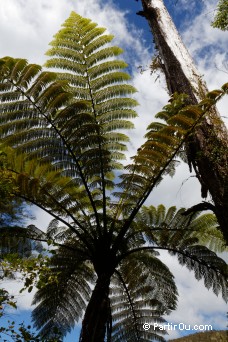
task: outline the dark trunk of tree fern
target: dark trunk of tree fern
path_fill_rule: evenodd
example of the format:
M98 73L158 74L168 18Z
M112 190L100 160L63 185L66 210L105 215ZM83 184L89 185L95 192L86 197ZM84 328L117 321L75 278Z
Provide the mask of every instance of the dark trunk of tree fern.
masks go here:
M226 242L228 245L228 178L227 174L228 166L228 132L216 109L213 109L197 128L186 149L190 167L193 167L201 184L202 196L205 199L209 191L215 206L208 205L208 209L213 209L216 216ZM147 19L153 35L155 44L162 62L161 66L166 78L167 86L170 94L175 92L189 94L189 104L195 104L207 94L207 89L200 76L171 19L162 0L142 0L143 12L138 13ZM194 210L201 209L196 206Z
M82 327L79 342L104 342L106 332L108 323L110 318L109 288L110 282L110 275L104 274L98 277L98 278L90 300L86 309L82 324Z

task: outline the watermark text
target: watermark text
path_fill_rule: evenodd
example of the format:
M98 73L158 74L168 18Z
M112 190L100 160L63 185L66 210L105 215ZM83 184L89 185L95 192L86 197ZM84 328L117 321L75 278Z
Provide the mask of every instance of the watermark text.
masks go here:
M148 323L144 323L143 325L143 329L147 331L148 330L169 330L167 331L174 330L181 330L179 331L187 330L204 331L208 331L213 330L213 329L212 325L193 325L182 323L177 324L169 323L164 324L154 323L152 324Z

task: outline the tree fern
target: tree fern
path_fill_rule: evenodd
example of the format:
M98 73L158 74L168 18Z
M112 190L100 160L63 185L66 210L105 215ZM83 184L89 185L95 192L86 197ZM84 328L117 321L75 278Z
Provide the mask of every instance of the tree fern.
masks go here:
M206 287L213 289L215 293L222 292L226 300L227 272L223 262L205 246L200 245L200 237L202 232L202 244L212 243L205 232L207 228L212 232L215 228L215 221L208 216L182 215L184 211L172 207L167 211L161 204L158 208L142 206L146 199L165 174L173 174L176 160L186 139L207 112L227 91L226 85L219 91L211 92L208 97L196 106L185 106L185 96L174 95L173 102L165 107L159 115L166 122L149 124L145 142L132 159L132 163L120 174L128 140L123 130L134 127L131 121L136 115L134 108L138 103L130 97L136 90L128 83L129 77L123 70L127 65L117 58L123 52L120 48L108 45L114 38L90 20L72 12L52 41L45 66L55 71L44 71L40 66L29 64L26 60L7 57L0 60L0 136L8 157L7 172L11 172L16 190L14 194L48 212L53 218L48 227L46 233L31 224L27 229L15 228L15 236L54 244L53 255L50 260L49 268L52 275L41 273L34 302L37 306L33 313L34 323L45 339L54 327L60 329L64 335L84 316L80 342L100 342L105 339L133 341L165 340L157 331L145 331L142 326L143 322L163 322L162 315L176 308L177 292L172 274L158 258L157 250L164 249L176 254L180 262L195 272L196 279L204 278Z

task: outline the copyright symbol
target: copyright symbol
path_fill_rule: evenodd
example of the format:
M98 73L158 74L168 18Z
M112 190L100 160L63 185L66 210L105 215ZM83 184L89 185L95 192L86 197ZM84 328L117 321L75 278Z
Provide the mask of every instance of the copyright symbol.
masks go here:
M148 323L144 323L143 326L144 331L145 330L149 330L150 328L150 324Z

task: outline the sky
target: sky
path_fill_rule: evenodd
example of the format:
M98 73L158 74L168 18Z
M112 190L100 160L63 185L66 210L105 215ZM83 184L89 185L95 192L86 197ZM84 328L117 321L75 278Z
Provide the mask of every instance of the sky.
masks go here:
M41 64L45 63L45 53L48 49L48 44L61 25L73 11L96 22L101 26L107 28L108 32L115 35L114 44L124 49L123 59L129 64L128 70L131 74L132 78L131 82L138 90L135 97L140 104L137 108L138 118L134 120L136 129L129 133L131 137L128 157L134 154L137 149L142 143L146 128L153 119L155 114L166 104L169 98L167 93L163 75L151 75L149 67L153 52L152 36L146 20L135 13L142 9L140 1L132 0L88 0L84 1L70 0L0 0L0 57L8 56L26 58L29 62ZM190 0L165 0L166 4L171 13L184 41L207 85L210 90L220 88L227 80L228 70L224 67L227 60L227 52L228 34L210 26L216 6L216 0ZM179 265L175 258L169 257L165 252L160 255L174 274L179 293L179 302L177 310L167 317L167 321L174 324L182 323L189 324L211 324L214 329L225 329L227 324L226 315L227 307L220 297L216 297L212 292L205 289L203 283L195 280L193 274ZM167 177L148 199L147 204L157 205L161 203L167 206L188 207L200 202L200 187L193 174L189 173L188 168L184 163L178 167L174 178ZM17 295L18 303L18 312L8 312L9 316L18 321L25 320L26 324L30 319L31 301L33 293L21 295L17 294L22 284L7 282L7 288ZM41 228L48 226L49 217L38 210L34 209L37 219L37 226ZM218 106L225 123L228 124L226 109L228 105L228 99L224 98ZM169 331L169 338L177 338L190 332L177 330ZM77 327L74 332L65 338L64 342L76 341L79 329Z

